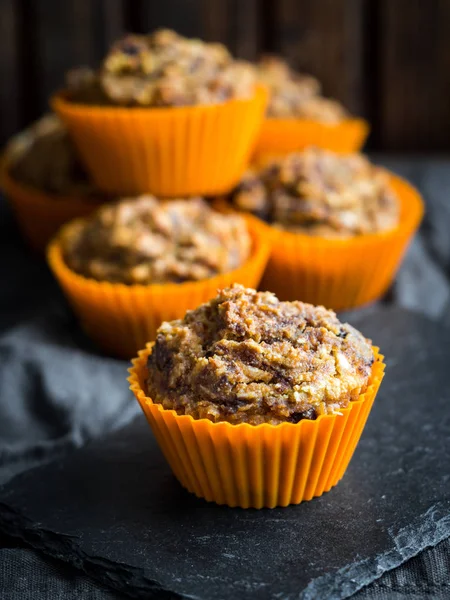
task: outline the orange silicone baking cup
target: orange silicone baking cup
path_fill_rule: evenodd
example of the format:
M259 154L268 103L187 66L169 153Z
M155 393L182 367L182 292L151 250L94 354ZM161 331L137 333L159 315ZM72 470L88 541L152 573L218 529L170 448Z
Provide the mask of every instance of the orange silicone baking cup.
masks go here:
M259 85L253 98L246 100L232 100L221 104L170 108L144 108L98 107L72 103L59 94L52 99L52 107L65 123L78 148L79 152L95 183L102 190L115 193L136 194L149 192L162 197L172 197L190 195L208 195L225 192L236 184L246 167L254 147L264 116L267 99L267 90Z
M127 285L119 283L101 282L81 276L70 269L62 257L61 240L72 223L63 227L60 234L50 243L48 250L48 262L87 334L107 353L122 358L131 359L147 342L155 339L156 332L162 321L171 320L183 317L186 311L192 309L214 297L219 289L229 286L233 283L240 283L250 287L258 287L270 251L270 247L259 227L254 225L255 220L246 218L252 241L252 250L249 258L240 268L200 281L193 282L141 285Z
M391 174L390 182L400 201L400 224L394 229L381 233L357 236L345 239L329 239L284 231L257 220L264 236L271 239L272 250L260 285L261 289L273 291L281 300L300 300L336 310L344 310L361 306L376 300L386 292L393 281L411 239L419 226L424 213L424 204L418 191L406 181L399 177ZM231 209L222 199L215 202L216 209L227 211Z
M146 363L152 348L151 343L134 360L128 381L175 476L187 490L206 500L234 507L270 508L299 503L321 495L337 484L344 474L359 440L384 374L383 357L374 346L375 359L367 390L338 414L320 416L315 420L303 420L296 424L284 423L275 426L267 424L255 426L247 424L232 425L226 422L214 423L206 419L195 420L189 415L179 415L173 410L167 410L152 401L145 393Z
M369 132L369 125L365 120L356 118L346 119L335 124L329 124L303 119L290 119L266 118L262 125L255 151L255 160L259 162L265 159L283 155L300 150L308 146L314 146L344 153L359 151L364 144Z
M5 194L12 207L22 234L32 248L40 252L44 251L49 241L62 225L76 218L87 216L98 208L98 202L81 197L50 194L20 183L13 179L9 173L8 164L4 159L0 168L0 187Z

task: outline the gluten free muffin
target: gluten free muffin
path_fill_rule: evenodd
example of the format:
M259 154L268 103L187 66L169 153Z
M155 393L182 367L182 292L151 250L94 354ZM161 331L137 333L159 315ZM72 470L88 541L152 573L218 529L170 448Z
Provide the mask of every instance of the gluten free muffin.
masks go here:
M219 292L216 297L186 314L183 319L161 324L155 343L149 343L133 362L129 379L130 385L175 475L186 489L207 500L231 506L262 508L294 504L319 496L337 483L343 475L360 437L383 376L384 364L377 348L350 325L340 323L332 311L298 302L281 302L271 293L234 285Z
M424 206L420 195L409 183L389 172L373 165L363 155L343 155L320 149L309 148L302 152L293 154L247 174L230 195L230 203L218 200L215 206L249 212L257 217L260 226L271 241L271 253L261 285L272 291L282 300L300 300L338 310L351 309L377 300L388 290L400 265L409 242L417 229L423 216Z
M387 231L396 227L400 218L400 207L398 199L390 184L389 174L382 168L371 164L367 158L360 154L340 155L323 149L309 148L301 153L293 154L274 162L257 172L248 172L231 195L234 206L240 210L246 210L286 230L325 237L345 237Z
M84 71L78 82L74 81L74 74L71 75L72 100L77 101L95 101L96 90L101 89L101 95L97 91L98 102L124 106L169 107L219 103L232 99L248 99L253 96L256 78L252 65L243 61L234 60L223 44L201 42L199 39L187 39L170 30L159 30L149 35L128 35L115 43L103 61L99 73L89 73Z
M253 217L242 215L224 215L212 210L201 198L163 202L147 195L104 206L90 218L72 222L63 227L48 247L48 260L51 268L89 336L107 353L129 359L150 340L154 340L161 322L181 318L185 313L215 296L217 289L229 286L234 282L257 286L264 270L270 250L270 242Z
M276 56L265 56L257 66L257 78L269 88L269 101L267 112L268 118L300 118L331 123L336 123L347 117L348 113L341 104L334 100L328 99L321 96L321 86L318 80L312 76L298 73L292 70L286 62Z
M299 302L280 302L273 293L259 292L236 285L220 292L216 298L194 310L187 313L183 320L163 323L159 329L154 347L148 362L148 395L166 409L174 409L179 414L187 414L196 419L206 418L214 422L225 421L235 424L244 422L253 425L268 423L274 425L284 422L296 423L303 419L316 419L319 415L338 413L366 389L374 358L371 342L348 324L341 324L332 311Z
M162 203L152 196L142 196L102 207L90 221L76 224L69 230L64 241L64 257L69 267L83 276L99 280L131 285L173 282L197 281L238 268L249 256L251 241L244 219L240 216L222 215L212 210L202 199L178 200Z
M54 115L46 115L10 140L4 152L1 168L1 186L12 206L17 218L19 226L24 236L33 248L42 252L49 240L62 224L77 217L88 215L108 198L98 191L81 163L75 148L62 122Z
M185 38L170 30L161 30L149 35L128 35L114 44L97 71L70 72L66 89L54 97L53 106L68 127L87 166L99 188L111 192L133 195L149 193L168 198L223 193L237 183L247 165L263 120L267 99L267 89L257 82L253 65L233 59L224 46Z
M79 159L78 155L65 127L58 117L54 115L49 115L42 118L20 135L13 139L7 151L9 155L9 172L11 177L18 182L45 192L55 195L55 198L64 196L99 197L99 192L95 188Z
M254 158L260 162L273 157L282 156L312 145L340 152L352 152L360 150L367 136L369 130L368 123L362 119L354 117L337 101L323 96L319 81L314 77L296 72L282 59L272 56L264 57L256 67L257 79L268 87L269 101L267 111L256 146Z

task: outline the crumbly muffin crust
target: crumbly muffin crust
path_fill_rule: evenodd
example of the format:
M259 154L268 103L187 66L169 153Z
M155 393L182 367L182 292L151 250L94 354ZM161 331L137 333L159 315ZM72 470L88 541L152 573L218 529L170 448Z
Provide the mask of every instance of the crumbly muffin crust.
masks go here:
M253 97L256 79L253 66L243 61L234 60L226 48L220 44L203 42L197 39L187 39L170 30L159 30L149 35L128 35L114 44L105 58L97 75L84 73L78 80L78 91L76 81L72 75L72 100L103 103L107 101L115 105L130 106L167 107L219 103L232 99L247 99Z
M129 284L142 284L193 281L201 280L237 268L248 258L251 242L245 221L241 216L222 215L214 211L201 199L178 200L162 203L152 196L146 195L137 198L125 199L117 203L104 206L88 221L78 223L69 228L63 241L63 252L66 263L74 271L87 277L99 280Z
M10 173L13 179L31 187L56 195L89 197L94 196L100 196L80 162L74 147L65 128L59 119L54 115L47 115L39 120L12 140L7 149L6 153L10 162Z
M247 289L239 285L219 292L216 298L192 311L187 312L184 319L163 323L158 331L157 338L148 362L147 391L152 400L167 409L174 409L179 414L187 414L196 419L206 418L212 421L227 421L234 424L245 422L254 425L265 423L275 424L286 422L296 423L303 419L315 419L318 415L337 413L367 388L374 356L370 341L348 324L341 324L333 311L300 302L280 302L274 294Z
M341 155L322 149L308 148L303 151L272 162L258 172L249 171L231 194L231 201L236 208L250 212L284 229L314 235L330 237L344 237L390 230L398 225L400 216L398 199L390 186L388 173L383 169L371 164L369 160L361 154Z
M320 84L317 79L309 75L298 73L291 69L286 62L276 56L264 56L257 66L257 76L259 81L269 88L269 102L267 113L269 117L284 118L298 118L309 119L329 123L336 123L346 118L347 113L342 105L336 101L322 97Z

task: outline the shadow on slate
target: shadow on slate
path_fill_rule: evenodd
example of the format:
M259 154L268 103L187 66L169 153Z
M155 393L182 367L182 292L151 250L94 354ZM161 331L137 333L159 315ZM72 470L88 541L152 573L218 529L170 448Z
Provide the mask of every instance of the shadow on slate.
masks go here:
M225 508L204 502L184 491L172 476L143 417L119 431L45 467L22 474L0 491L0 531L24 539L33 547L84 569L87 573L108 586L140 598L254 599L279 598L288 599L345 598L430 545L450 536L450 390L448 383L450 332L422 317L395 308L353 315L351 321L380 346L387 357L387 373L361 441L346 476L332 492L310 502L288 508L257 511Z

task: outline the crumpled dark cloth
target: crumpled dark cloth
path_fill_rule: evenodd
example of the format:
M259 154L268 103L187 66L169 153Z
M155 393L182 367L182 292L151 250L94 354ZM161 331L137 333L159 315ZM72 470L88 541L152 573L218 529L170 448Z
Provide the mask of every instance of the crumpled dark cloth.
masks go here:
M433 548L427 549L400 567L386 573L382 577L352 596L352 600L447 600L450 596L450 582L449 578L450 570L450 537Z
M122 594L102 588L82 573L70 566L39 555L31 550L12 548L1 550L0 579L4 593L1 600L37 600L41 599L78 600L119 600L125 598ZM352 596L352 600L448 600L450 592L449 570L450 538L440 543L434 548L426 550L400 567L384 574L382 577Z
M21 471L51 459L57 454L80 446L90 439L124 425L136 415L139 408L129 391L126 379L129 362L100 355L81 331L76 320L52 277L42 257L32 254L21 241L12 216L5 202L1 198L0 211L0 241L2 248L0 255L0 281L4 282L0 296L0 484Z
M2 600L37 600L41 599L50 600L56 599L61 600L69 599L86 600L120 600L124 596L100 587L86 576L68 565L43 557L31 550L16 548L6 548L0 551L0 578L2 594Z
M23 469L52 458L55 454L81 445L87 440L124 425L137 414L139 407L130 395L126 379L128 363L96 354L79 330L74 318L67 310L54 308L34 319L4 333L0 338L0 484Z
M0 201L0 373L0 484L19 472L53 458L58 454L80 446L90 439L126 424L138 413L138 406L131 398L126 381L127 363L100 355L83 334L41 258L30 253L21 241L13 219L5 202ZM420 312L450 327L450 202L447 195L450 185L450 160L414 159L375 157L378 161L413 182L425 196L427 214L420 232L412 244L394 286L383 302L394 303ZM0 579L3 599L11 600L33 598L113 598L118 597L63 565L46 560L30 550L18 548L0 549ZM447 598L450 594L448 587L450 542L446 540L373 583L355 596L359 599ZM15 545L11 540L3 540L3 546Z

